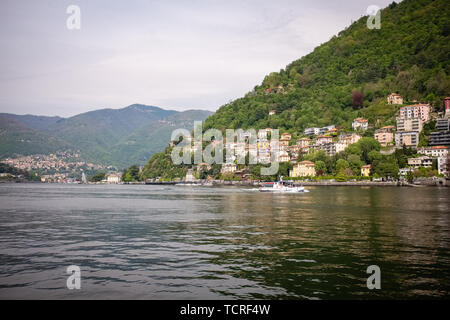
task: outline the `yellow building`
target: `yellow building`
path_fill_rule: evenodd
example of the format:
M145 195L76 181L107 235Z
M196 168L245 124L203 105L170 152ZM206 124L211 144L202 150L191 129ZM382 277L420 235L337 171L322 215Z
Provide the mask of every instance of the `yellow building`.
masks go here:
M370 176L371 165L369 164L370 165L365 165L361 167L361 176L368 177Z
M311 176L311 177L316 175L315 166L314 162L308 161L303 161L294 165L293 170L291 170L290 175L292 177L302 177Z

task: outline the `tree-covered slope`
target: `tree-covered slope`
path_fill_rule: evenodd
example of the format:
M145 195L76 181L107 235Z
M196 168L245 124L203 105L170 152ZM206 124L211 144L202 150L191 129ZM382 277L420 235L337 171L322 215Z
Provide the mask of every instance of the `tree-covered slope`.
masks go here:
M165 149L171 137L172 131L179 128L183 128L188 130L192 130L194 125L194 121L204 121L212 112L201 110L186 110L188 111L174 113L163 119L156 121L150 121L139 127L129 134L124 136L111 150L111 156L120 163L124 165L132 163L137 164L143 164L147 162L151 155Z
M47 131L51 127L58 121L63 119L62 117L54 116L55 117L45 116L41 116L26 114L28 115L19 115L4 113L0 114L0 115L14 120L23 124L28 127L32 129L43 131Z
M31 128L22 123L15 120L3 114L4 115L0 115L0 159L8 157L12 157L17 155L46 154L52 153L60 150L69 149L70 145L58 138L37 130Z
M260 128L270 127L299 133L306 127L334 124L349 128L353 118L360 116L368 116L370 122L379 126L391 122L398 108L386 104L386 96L392 92L397 92L405 98L405 103L416 100L430 103L437 109L442 108L442 98L450 94L450 7L447 0L405 0L399 4L393 3L381 11L381 29L369 29L366 24L367 16L360 19L325 43L316 48L313 52L290 64L285 69L270 74L246 96L221 107L217 112L206 120L205 127L222 129L227 128L247 127ZM276 109L276 114L269 117L268 112ZM357 97L361 92L364 98L361 102Z

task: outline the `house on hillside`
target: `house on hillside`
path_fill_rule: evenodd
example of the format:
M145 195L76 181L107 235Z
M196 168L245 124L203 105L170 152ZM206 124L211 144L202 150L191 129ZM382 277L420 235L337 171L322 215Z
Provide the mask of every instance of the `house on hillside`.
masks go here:
M374 135L374 139L375 139L379 142L381 146L385 147L393 143L394 137L391 127L393 128L393 126L388 126L390 127L384 127L375 131Z
M316 141L316 144L319 145L329 143L333 142L332 141L332 137L330 136L321 135L323 136L319 136Z
M387 98L387 100L388 104L392 104L397 105L403 104L403 97L396 93L391 93Z
M320 128L316 127L310 127L312 128L307 128L304 130L304 134L308 136L318 135L320 132Z
M297 140L296 144L298 145L300 149L303 148L308 147L311 142L311 139L307 138L302 138L298 140Z
M431 147L423 147L418 150L418 153L421 154L434 157L447 157L447 156L449 153L449 147L445 146L433 146Z
M359 118L355 118L352 124L352 128L355 130L367 130L368 128L368 121L367 119Z
M289 162L290 160L290 158L288 152L284 151L280 151L278 158L279 162Z
M444 105L445 115L443 115L447 118L450 118L450 97L446 97L444 100Z

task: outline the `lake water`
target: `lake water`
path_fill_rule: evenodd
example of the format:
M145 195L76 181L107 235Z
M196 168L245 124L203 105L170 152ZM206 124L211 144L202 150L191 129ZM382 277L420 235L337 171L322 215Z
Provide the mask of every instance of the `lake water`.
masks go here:
M128 299L294 299L450 298L450 188L427 187L421 188L379 187L309 187L309 194L279 194L261 193L242 188L226 187L23 184L0 184L0 298L75 299L123 298ZM81 290L67 290L66 267L77 264L81 270ZM368 290L366 268L371 265L379 265L381 272L381 290Z

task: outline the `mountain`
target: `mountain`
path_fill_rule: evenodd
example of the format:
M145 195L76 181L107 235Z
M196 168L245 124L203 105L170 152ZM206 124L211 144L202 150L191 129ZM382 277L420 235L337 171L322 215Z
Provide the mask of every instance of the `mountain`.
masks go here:
M0 114L0 116L5 116L18 122L19 122L32 129L45 131L49 126L53 125L58 121L64 119L62 118L57 116L53 117L44 116L26 115L4 114Z
M351 122L357 117L366 117L374 128L394 124L400 106L387 104L386 97L393 92L402 94L405 104L418 102L430 102L437 111L443 111L442 99L450 94L450 7L447 0L405 0L398 4L394 2L381 11L381 29L371 29L367 27L368 16L363 17L325 43L317 47L309 54L289 64L285 69L268 74L261 83L245 96L220 107L216 112L205 120L203 130L215 128L223 131L228 128L249 128L260 129L269 127L280 129L280 133L290 132L294 141L302 136L305 128L313 126L321 127L334 124L344 131L351 130ZM158 177L165 179L183 178L189 166L174 166L170 159L171 148L166 148L164 152L154 154L145 166L141 175L142 180ZM405 167L405 160L398 160L412 155L401 149L391 156L378 156L378 163L372 162L372 167L379 176L397 176L399 167ZM371 163L360 157L358 144L334 157L322 156L329 174L335 174L337 170L336 164L338 159L360 164ZM363 143L379 145L373 138L373 129L365 131ZM210 171L212 176L220 177L220 166L213 165ZM248 169L253 173L259 171L250 165ZM315 161L315 154L310 154L308 160Z
M56 137L47 134L38 130L29 127L23 123L10 116L4 114L0 114L0 159L13 156L17 154L46 154L70 148L70 145Z
M26 155L40 153L44 154L67 149L80 150L82 157L91 162L124 167L134 163L139 164L145 163L152 154L163 149L168 144L172 130L179 128L192 129L194 120L203 121L212 112L199 110L190 110L182 112L167 110L153 106L136 104L120 109L102 109L84 113L68 118L35 116L29 115L0 114L0 132L2 136L2 142L0 146L0 158L19 154ZM26 144L21 140L28 141Z
M398 107L386 104L386 96L392 92L396 92L402 95L408 104L415 101L430 102L438 111L442 109L442 99L450 94L450 7L447 0L405 0L398 4L394 2L381 11L381 29L368 29L367 24L368 17L363 17L304 57L291 63L285 69L268 74L260 85L243 97L223 106L205 121L204 129L246 128L251 127L256 129L270 127L300 135L305 128L313 126L340 125L345 129L350 129L352 120L358 116L367 117L371 125L380 126L394 123ZM275 115L269 116L269 110L275 110Z

